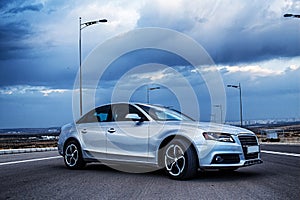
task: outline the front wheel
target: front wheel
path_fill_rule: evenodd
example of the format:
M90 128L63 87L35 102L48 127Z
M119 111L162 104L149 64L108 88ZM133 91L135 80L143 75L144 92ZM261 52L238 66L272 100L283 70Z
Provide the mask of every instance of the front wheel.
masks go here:
M198 166L197 162L198 160L195 152L191 145L187 142L183 140L175 139L174 138L164 149L164 154L163 152L164 160L164 165L166 173L171 177L171 178L180 180L189 179L195 176L197 172L197 166Z
M85 162L83 159L81 149L79 143L75 141L70 141L66 144L64 152L64 161L66 166L71 169L80 169L84 167L86 163Z

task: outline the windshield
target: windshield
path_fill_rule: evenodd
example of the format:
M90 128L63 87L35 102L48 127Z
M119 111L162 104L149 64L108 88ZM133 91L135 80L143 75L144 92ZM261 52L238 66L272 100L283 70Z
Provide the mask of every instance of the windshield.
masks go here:
M157 121L194 121L193 119L187 116L176 110L172 110L167 108L155 106L137 105L141 108L151 116L151 118Z

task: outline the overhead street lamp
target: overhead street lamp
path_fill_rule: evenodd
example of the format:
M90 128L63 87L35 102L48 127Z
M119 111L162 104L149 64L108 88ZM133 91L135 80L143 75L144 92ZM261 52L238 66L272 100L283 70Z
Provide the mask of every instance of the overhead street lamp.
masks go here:
M300 15L296 14L297 15L293 14L291 14L287 13L289 14L284 14L284 17L291 17L296 18L300 18Z
M242 108L242 90L240 82L238 85L227 85L227 87L231 87L234 88L239 89L240 101L240 126L243 127L243 123Z
M149 85L147 85L147 102L149 105L149 100L150 102L149 97L149 93L150 91L160 89L160 87L149 87Z
M106 23L107 21L107 19L103 19L94 21L84 22L86 23L81 23L81 17L79 17L79 53L80 73L79 78L80 84L79 82L80 86L80 116L82 116L82 70L81 65L82 61L81 54L81 30L89 26L100 23Z
M213 105L214 107L219 108L220 108L220 111L221 123L223 123L223 116L222 111L223 113L222 109L222 105L220 104L216 104L218 105Z

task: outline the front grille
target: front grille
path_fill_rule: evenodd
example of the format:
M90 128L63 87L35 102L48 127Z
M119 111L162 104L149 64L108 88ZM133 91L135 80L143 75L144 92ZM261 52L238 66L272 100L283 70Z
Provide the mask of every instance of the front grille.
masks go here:
M247 147L250 146L254 146L258 145L257 140L255 136L238 136L239 139L242 146L244 155L246 160L251 159L257 159L258 157L258 153L253 153L247 154Z
M258 153L256 153L246 154L244 151L245 158L246 160L253 159L257 159L258 157Z
M255 136L238 136L239 139L243 147L244 145L248 146L253 146L258 145L257 141Z

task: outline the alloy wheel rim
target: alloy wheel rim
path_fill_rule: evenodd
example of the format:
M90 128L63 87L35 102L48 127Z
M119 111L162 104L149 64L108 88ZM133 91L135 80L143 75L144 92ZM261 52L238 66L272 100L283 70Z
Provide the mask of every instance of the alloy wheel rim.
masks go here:
M168 172L173 176L179 176L183 171L185 167L185 161L184 152L180 146L179 145L171 144L167 149L165 153L165 166Z
M78 160L78 150L76 146L77 145L71 144L66 148L65 153L65 160L68 166L72 167L75 166Z

